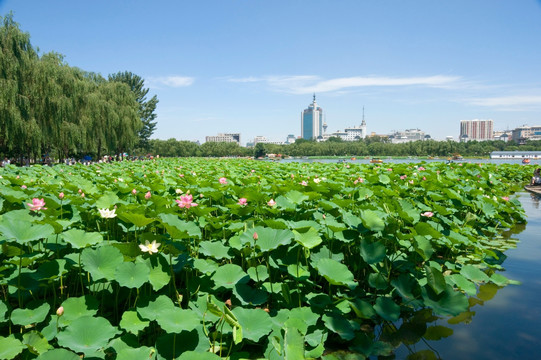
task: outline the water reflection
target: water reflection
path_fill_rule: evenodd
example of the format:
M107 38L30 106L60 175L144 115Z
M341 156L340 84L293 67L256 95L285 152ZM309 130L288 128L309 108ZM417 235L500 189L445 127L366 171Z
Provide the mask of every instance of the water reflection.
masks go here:
M521 192L519 198L526 212L528 223L524 226L518 226L503 235L520 240L516 249L506 250L507 258L503 265L506 270L502 273L508 278L520 281L522 285L511 285L501 288L493 284L482 285L476 298L470 298L469 311L452 318L437 317L417 314L397 325L388 325L382 333L382 337L399 347L390 356L379 359L470 359L474 360L493 359L540 359L538 351L541 334L541 305L538 298L541 293L541 280L538 275L541 264L541 212L539 208L540 197ZM411 341L423 326L427 329L413 342ZM408 329L418 329L409 334L405 334ZM420 324L412 324L413 320L420 321Z

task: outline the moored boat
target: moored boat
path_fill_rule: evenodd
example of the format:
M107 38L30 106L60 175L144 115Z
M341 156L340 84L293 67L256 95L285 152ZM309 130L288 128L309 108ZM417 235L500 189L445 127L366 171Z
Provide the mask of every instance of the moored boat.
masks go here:
M523 160L522 158L522 163L525 164L529 164L530 163L530 159L526 158L524 158Z
M370 163L383 163L383 160L382 160L378 158L372 158L370 161Z
M536 194L541 195L541 185L528 185L524 186L525 190Z

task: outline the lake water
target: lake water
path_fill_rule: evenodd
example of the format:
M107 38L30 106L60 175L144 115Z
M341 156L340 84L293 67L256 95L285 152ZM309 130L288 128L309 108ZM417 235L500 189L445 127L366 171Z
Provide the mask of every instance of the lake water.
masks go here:
M504 252L508 257L502 265L505 269L504 275L511 279L520 281L522 285L509 285L498 290L491 299L470 307L473 314L468 323L449 324L447 319L440 319L435 323L454 330L452 335L439 341L429 341L401 347L396 351L396 359L407 359L410 353L429 348L442 359L479 360L532 359L541 359L541 216L540 197L526 193L517 194L526 212L528 224L512 230L509 234L510 238L519 240L517 248Z

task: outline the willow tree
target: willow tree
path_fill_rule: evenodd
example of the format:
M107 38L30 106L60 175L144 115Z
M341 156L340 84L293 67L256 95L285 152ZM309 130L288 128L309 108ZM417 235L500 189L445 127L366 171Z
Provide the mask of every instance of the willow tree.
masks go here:
M0 18L2 25L0 29L0 145L0 151L7 153L19 152L24 149L26 138L25 130L36 127L24 123L32 121L32 115L30 97L33 75L38 56L30 42L30 35L20 30L18 24L14 22L12 14Z
M128 85L135 96L136 100L139 104L138 113L142 126L138 132L139 142L139 146L145 150L149 150L149 140L157 125L155 112L158 101L158 99L156 95L147 100L149 89L144 87L144 80L139 76L130 72L127 71L109 75L109 81L120 82Z

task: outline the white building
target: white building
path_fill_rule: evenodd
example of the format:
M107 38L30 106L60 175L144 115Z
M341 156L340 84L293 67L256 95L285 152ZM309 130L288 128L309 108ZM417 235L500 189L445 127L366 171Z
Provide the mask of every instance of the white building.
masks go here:
M541 140L541 126L524 126L516 128L512 131L512 140L519 144L523 144L527 140Z
M391 143L404 143L421 140L425 140L431 136L424 135L426 134L419 129L407 129L403 131L396 131L389 136Z
M223 134L225 133L221 133L215 136L206 136L205 142L235 142L240 145L240 137L241 137L240 133L231 133Z
M493 139L493 119L482 120L484 119L476 119L472 120L460 120L460 141L463 142L474 140L480 141Z

